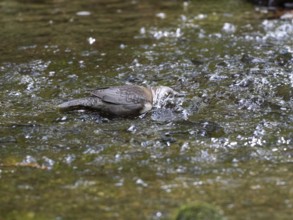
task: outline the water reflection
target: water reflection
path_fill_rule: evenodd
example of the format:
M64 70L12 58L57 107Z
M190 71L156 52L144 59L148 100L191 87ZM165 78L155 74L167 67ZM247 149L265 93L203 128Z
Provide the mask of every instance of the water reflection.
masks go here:
M159 219L170 218L173 209L186 201L201 200L220 206L228 217L235 219L263 218L290 219L292 204L288 190L292 185L292 175L288 166L292 160L292 105L293 26L292 19L271 20L255 11L253 6L243 1L211 1L204 4L193 1L185 3L174 1L114 1L2 1L0 11L1 34L0 83L1 112L0 117L0 149L1 204L0 213L4 218L13 219L28 215L37 218L80 218ZM82 97L87 90L105 86L121 85L128 83L155 86L164 85L187 94L175 102L171 100L165 107L149 113L142 118L124 119L108 119L94 112L80 111L66 113L58 112L55 106L65 100Z

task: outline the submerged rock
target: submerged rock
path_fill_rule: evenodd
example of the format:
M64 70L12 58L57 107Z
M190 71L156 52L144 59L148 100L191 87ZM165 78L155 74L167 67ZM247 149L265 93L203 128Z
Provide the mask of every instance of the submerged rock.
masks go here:
M223 215L221 211L216 207L212 205L202 202L197 202L192 204L184 206L180 208L176 217L175 220L224 220L226 219Z

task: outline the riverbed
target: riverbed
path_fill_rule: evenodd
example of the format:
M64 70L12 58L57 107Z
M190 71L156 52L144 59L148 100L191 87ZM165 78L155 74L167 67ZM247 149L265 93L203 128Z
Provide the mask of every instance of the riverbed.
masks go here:
M0 121L0 220L22 219L172 219L180 206L197 201L208 203L222 210L224 215L230 220L267 219L291 219L293 214L292 126L293 90L293 18L272 19L269 13L255 9L254 5L242 0L182 1L153 1L91 0L87 1L67 0L42 1L0 0L1 33L0 38L0 98L1 102ZM142 117L128 118L106 118L93 111L77 111L61 112L55 106L73 98L85 97L90 89L134 83L145 86L168 86L185 95L174 100L161 109L154 109Z

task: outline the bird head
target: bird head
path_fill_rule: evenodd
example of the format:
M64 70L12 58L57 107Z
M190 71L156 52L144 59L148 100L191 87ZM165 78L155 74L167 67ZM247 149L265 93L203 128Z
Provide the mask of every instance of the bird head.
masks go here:
M156 87L152 87L151 89L153 97L153 105L157 107L161 106L164 101L165 101L167 97L172 96L179 96L180 94L172 89L172 88L165 86L160 86Z

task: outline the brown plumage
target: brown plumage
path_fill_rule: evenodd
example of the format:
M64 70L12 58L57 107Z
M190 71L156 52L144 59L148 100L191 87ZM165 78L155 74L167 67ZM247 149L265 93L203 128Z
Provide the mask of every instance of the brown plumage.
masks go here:
M151 110L153 106L159 104L166 95L171 94L175 95L179 94L172 89L168 87L163 86L155 87L145 87L134 85L125 85L121 86L118 86L95 90L91 92L91 97L77 99L65 102L57 106L61 109L64 110L75 108L89 108L97 110L102 113L105 114L117 116L133 116L143 114Z

